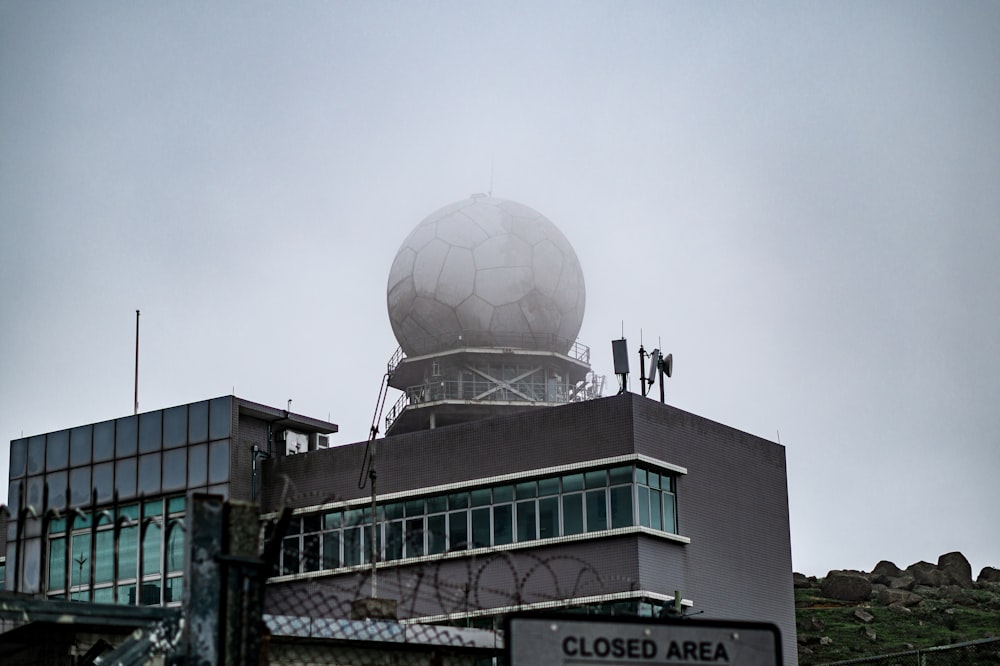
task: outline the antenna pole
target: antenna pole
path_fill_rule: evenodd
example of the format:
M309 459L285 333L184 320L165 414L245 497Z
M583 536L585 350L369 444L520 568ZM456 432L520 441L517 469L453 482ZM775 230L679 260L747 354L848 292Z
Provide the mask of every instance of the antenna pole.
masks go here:
M135 359L134 401L134 414L138 414L138 407L139 403L138 398L138 382L139 360L139 324L140 310L136 309L136 314Z

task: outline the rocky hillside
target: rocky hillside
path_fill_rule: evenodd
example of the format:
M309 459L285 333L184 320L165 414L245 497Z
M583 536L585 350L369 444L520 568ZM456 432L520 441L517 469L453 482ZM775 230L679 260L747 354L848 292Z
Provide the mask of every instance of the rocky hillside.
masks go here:
M1000 570L986 566L974 580L968 560L959 551L940 556L936 565L921 561L902 569L888 561L881 561L869 572L843 570L831 571L822 579L794 574L800 664L805 666L861 657L886 654L1000 636ZM985 648L996 652L1000 662L1000 645L1000 641Z

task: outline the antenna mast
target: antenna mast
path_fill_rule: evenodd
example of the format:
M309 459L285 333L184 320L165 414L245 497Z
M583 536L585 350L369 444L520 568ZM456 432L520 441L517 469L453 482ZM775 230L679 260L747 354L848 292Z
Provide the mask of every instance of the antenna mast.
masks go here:
M138 382L139 360L139 324L140 310L136 309L136 324L135 347L135 368L134 391L134 414L138 414L138 407L139 403L138 398Z
M369 479L371 483L371 515L370 548L371 576L371 599L377 598L377 561L378 557L377 540L377 533L378 525L377 521L376 470L376 453L378 428L388 391L391 374L387 372L383 377L370 431L365 457L359 480L359 488L363 488Z

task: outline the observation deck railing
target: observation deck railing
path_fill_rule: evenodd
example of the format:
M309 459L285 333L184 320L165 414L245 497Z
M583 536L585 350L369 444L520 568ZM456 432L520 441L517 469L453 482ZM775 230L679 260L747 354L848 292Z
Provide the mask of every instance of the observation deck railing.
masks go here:
M507 350L553 351L567 348L565 355L575 360L590 366L590 347L575 340L570 340L551 334L497 334L486 331L474 331L462 330L458 336L438 336L428 348L426 355L446 351L474 348L497 348ZM406 357L400 346L392 355L387 365L390 375Z

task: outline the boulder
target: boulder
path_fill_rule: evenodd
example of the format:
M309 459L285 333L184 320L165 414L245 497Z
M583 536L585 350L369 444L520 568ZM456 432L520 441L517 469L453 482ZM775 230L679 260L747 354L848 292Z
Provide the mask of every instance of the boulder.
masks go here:
M1000 583L1000 569L987 566L982 569L977 579L977 582L992 583Z
M920 561L909 566L905 571L911 575L914 579L916 584L934 587L938 587L950 582L950 577L934 565L924 561Z
M808 577L801 573L793 572L793 587L797 589L804 589L814 587L816 582L815 577Z
M830 571L822 582L820 589L823 596L831 599L854 602L867 600L871 596L872 590L871 582L863 575L858 572L850 571Z
M895 589L912 590L916 584L912 575L904 572L903 574L897 577L893 577L889 579L888 587L891 589Z
M965 589L973 589L972 569L969 562L962 553L956 551L939 556L937 567L950 578L950 582Z
M911 609L901 603L896 602L888 605L887 609L895 613L902 614L912 614Z
M900 576L903 572L893 563L889 561L883 560L876 564L871 573L870 578L873 583L879 583L885 585L889 585L888 581L892 578Z
M860 608L854 609L853 617L861 622L865 624L869 624L874 621L875 617L870 613Z
M919 604L923 598L919 595L907 590L901 589L887 589L880 592L877 598L878 603L887 606L897 605L906 606L913 606Z

